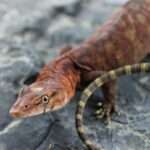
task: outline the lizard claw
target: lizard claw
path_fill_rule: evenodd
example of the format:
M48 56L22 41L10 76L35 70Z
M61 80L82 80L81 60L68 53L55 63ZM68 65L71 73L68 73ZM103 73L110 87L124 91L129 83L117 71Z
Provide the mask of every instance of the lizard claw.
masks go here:
M112 114L115 112L119 113L118 112L117 110L116 112L116 108L114 104L110 103L106 103L102 104L103 103L98 103L97 107L98 105L98 109L95 113L97 119L103 119L104 117L105 121L105 122L107 125L111 123Z
M102 119L103 118L105 114L103 110L100 112L102 113L96 114L96 118L98 119Z
M99 107L100 107L104 104L102 102L98 102L97 105Z

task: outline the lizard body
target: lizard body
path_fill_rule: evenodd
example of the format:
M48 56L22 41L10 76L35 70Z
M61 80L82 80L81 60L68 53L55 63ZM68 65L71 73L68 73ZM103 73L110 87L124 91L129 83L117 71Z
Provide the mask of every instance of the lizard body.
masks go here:
M97 148L88 137L85 132L85 129L83 123L83 115L85 107L87 103L88 99L94 92L97 89L105 83L118 78L121 76L125 75L129 75L142 72L150 72L150 63L140 63L142 64L127 65L117 69L109 71L110 72L105 73L101 76L99 77L90 84L83 92L81 96L81 98L78 104L76 112L76 128L79 135L79 136L83 142L89 150L102 150L101 148Z
M118 12L96 31L96 33L77 47L74 48L70 47L63 51L62 55L52 61L43 67L40 72L38 76L36 81L27 87L22 90L19 95L17 100L14 104L10 110L10 114L15 117L27 117L43 113L43 107L46 112L49 111L53 111L61 108L67 104L75 94L77 87L84 85L92 81L106 71L108 71L122 66L136 63L143 59L150 51L149 43L150 41L150 0L131 0L123 6ZM102 90L104 94L105 101L104 102L104 106L107 110L105 114L106 117L109 117L114 110L115 112L116 86L116 82L115 80L103 85Z

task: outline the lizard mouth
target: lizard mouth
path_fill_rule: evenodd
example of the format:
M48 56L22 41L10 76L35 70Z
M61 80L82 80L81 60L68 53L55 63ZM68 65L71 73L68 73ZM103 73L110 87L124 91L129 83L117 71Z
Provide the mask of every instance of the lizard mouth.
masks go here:
M20 115L19 111L16 110L12 107L9 112L10 115L15 118L18 118Z

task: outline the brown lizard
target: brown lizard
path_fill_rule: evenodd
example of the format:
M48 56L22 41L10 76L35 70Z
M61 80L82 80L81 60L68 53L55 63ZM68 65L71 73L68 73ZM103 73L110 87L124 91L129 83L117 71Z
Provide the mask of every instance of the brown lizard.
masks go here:
M86 134L85 129L83 122L83 115L85 107L87 103L88 99L96 90L97 89L104 84L111 81L112 80L119 78L120 76L127 75L131 75L136 73L145 72L150 72L150 63L140 63L142 64L127 65L117 69L113 70L110 71L105 73L101 76L97 78L83 91L82 95L77 107L76 114L76 128L79 135L79 136L83 142L89 150L101 150L103 149L99 147L99 148L92 142ZM100 116L98 117L103 117L103 115L104 111L99 109L97 112L97 114Z
M150 0L130 0L119 10L104 24L96 31L96 33L77 47L73 48L67 52L65 52L59 57L55 59L49 63L41 70L37 79L34 83L27 87L23 89L19 96L17 100L10 110L10 114L15 117L26 117L31 116L42 113L44 107L44 111L53 111L63 107L68 103L75 94L77 87L86 83L93 81L96 77L101 75L103 72L111 70L122 66L136 63L143 59L150 51L149 42L150 44ZM117 85L115 80L103 85L102 89L104 96L105 101L104 102L103 107L105 111L104 117L109 118L115 110L116 89Z

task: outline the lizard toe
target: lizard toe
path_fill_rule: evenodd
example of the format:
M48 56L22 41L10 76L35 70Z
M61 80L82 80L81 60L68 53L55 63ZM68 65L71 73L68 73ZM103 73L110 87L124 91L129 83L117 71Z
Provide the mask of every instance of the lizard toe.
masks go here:
M95 115L96 115L96 119L104 119L106 124L110 124L112 117L112 115L114 112L118 112L115 106L116 105L114 105L110 103L103 103L105 104L100 103L96 106L100 107L96 110Z

